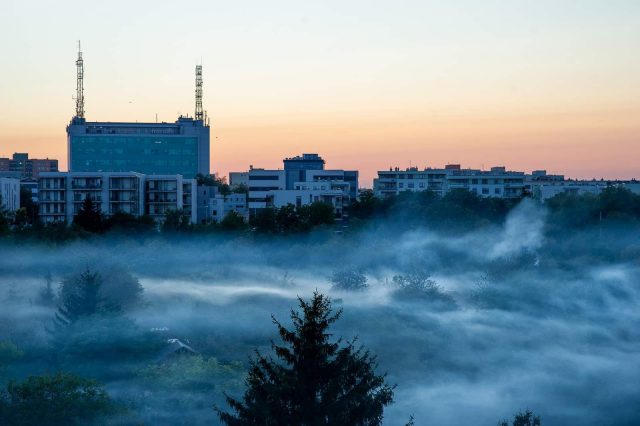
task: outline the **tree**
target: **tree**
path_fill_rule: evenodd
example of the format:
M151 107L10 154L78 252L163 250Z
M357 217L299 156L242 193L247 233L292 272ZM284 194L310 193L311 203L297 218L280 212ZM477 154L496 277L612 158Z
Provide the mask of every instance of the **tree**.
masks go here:
M456 307L456 303L452 296L444 292L430 276L425 272L416 267L412 272L402 275L397 275L393 277L392 282L396 287L393 293L394 298L402 301L411 302L431 303L435 307L443 309L452 309Z
M11 230L10 226L11 220L11 216L9 212L5 207L2 200L2 196L0 194L0 236L9 234Z
M227 425L330 425L381 425L384 407L392 403L394 388L385 383L385 376L375 374L376 360L368 351L354 347L354 340L341 346L341 339L331 343L328 328L339 319L341 312L332 313L330 299L316 292L308 303L299 298L301 312L291 311L294 330L289 330L273 318L284 346L272 345L279 362L257 353L257 358L252 361L246 384L247 388L242 401L227 396L227 402L236 413L224 412L216 408L221 421Z
M197 184L200 186L206 186L217 187L219 192L223 195L227 195L231 193L231 189L226 180L226 177L220 177L216 174L212 175L204 175L200 173L196 175Z
M86 196L82 205L74 219L74 223L89 232L96 233L104 231L105 227L105 222L104 217L98 205L95 204L91 196Z
M368 288L366 276L360 271L344 269L344 270L334 271L329 279L333 284L333 289L351 291L359 291Z
M231 231L245 229L246 225L244 217L237 212L232 210L228 212L220 222L220 227L225 230Z
M519 412L515 414L513 419L512 426L541 426L541 421L539 416L535 416L529 409L524 412ZM509 426L508 420L504 420L500 422L499 421L498 426Z
M162 224L161 228L163 232L173 232L186 231L191 229L190 224L190 217L181 210L170 210L166 213L164 222Z
M64 282L60 297L60 304L55 315L55 325L59 328L71 325L82 319L87 318L100 313L111 313L117 311L119 307L113 304L110 304L103 298L101 290L103 280L99 274L88 269L73 280L66 284L66 289Z
M48 271L45 276L45 286L41 288L38 294L38 302L42 305L46 306L50 306L54 305L55 301L55 295L52 284L53 280L51 273Z
M26 217L29 224L35 224L38 220L38 205L33 200L33 195L30 189L21 185L20 192L20 206L25 209Z
M259 209L257 213L251 218L251 224L254 228L256 232L263 233L274 233L278 231L278 226L276 220L276 209L268 207L263 209Z
M52 376L31 376L22 383L9 382L5 390L0 391L0 424L13 425L27 425L40 426L104 424L104 418L110 414L114 413L116 407L105 390L94 381L82 378L71 374L58 373Z

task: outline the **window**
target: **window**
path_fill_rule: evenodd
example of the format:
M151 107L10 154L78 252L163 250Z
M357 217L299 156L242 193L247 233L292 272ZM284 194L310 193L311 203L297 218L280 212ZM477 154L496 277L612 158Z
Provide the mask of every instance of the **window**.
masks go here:
M399 188L404 188L404 183L400 182L399 184Z
M494 191L495 194L501 194L501 189L499 188L495 188Z
M419 182L419 188L425 188L425 183L423 182Z
M487 188L482 188L482 194L487 195L489 194L489 189Z

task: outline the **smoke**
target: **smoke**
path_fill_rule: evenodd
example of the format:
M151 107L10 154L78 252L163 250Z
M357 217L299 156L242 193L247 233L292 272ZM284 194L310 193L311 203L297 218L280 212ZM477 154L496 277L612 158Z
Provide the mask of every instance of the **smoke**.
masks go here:
M637 227L574 231L561 235L549 234L544 208L525 201L511 212L504 224L462 234L444 234L425 227L408 230L381 223L361 232L264 239L208 237L136 240L106 238L58 246L0 246L0 340L11 340L25 353L20 359L5 363L0 369L1 381L47 371L48 338L43 328L53 315L54 308L38 306L36 299L48 270L57 282L80 268L117 265L138 277L144 289L144 302L125 315L136 324L147 343L128 359L104 357L87 361L87 367L69 364L67 368L101 380L113 396L129 401L139 420L154 424L216 424L212 404L224 404L222 392L240 395L248 358L256 348L266 353L277 335L270 318L272 314L286 325L297 296L308 297L315 289L333 296L335 306L345 312L333 331L336 336L355 337L378 357L380 372L388 372L388 381L397 384L395 404L386 410L385 425L403 424L412 413L418 425L492 425L526 407L541 415L544 425L630 425L640 423L640 388L640 253ZM397 299L392 276L416 273L430 274L442 293L456 302L452 308L439 309L427 301ZM199 352L199 357L175 370L158 368L156 358L165 338L179 338ZM364 271L369 287L365 292L332 291L328 277L338 268ZM132 339L131 335L114 326L104 342Z

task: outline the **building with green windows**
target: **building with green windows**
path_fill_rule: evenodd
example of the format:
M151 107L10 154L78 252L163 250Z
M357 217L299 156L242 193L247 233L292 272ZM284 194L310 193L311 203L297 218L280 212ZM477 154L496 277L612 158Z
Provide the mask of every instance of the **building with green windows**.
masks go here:
M175 123L135 123L113 122L88 122L84 118L74 117L67 127L68 145L68 163L70 172L135 172L147 175L181 175L187 178L193 178L197 173L210 174L209 160L210 152L210 128L204 121L181 116Z

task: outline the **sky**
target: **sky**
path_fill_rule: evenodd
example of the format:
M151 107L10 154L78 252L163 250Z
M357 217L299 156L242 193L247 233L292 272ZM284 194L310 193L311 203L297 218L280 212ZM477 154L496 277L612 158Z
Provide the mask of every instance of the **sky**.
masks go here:
M81 39L85 66L85 112L89 121L156 121L172 122L181 114L194 115L194 65L203 64L204 104L212 123L211 170L222 175L254 167L278 168L283 157L314 151L324 156L329 168L360 169L362 186L370 186L376 171L395 166L440 167L451 162L478 169L501 164L512 170L544 169L576 178L640 178L640 2L633 0L600 0L294 1L84 1L4 0L0 17L0 157L27 151L33 157L58 158L62 171L67 167L65 127L74 113L76 41Z

